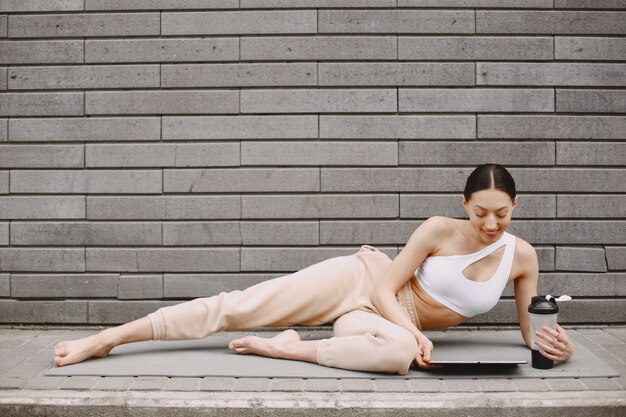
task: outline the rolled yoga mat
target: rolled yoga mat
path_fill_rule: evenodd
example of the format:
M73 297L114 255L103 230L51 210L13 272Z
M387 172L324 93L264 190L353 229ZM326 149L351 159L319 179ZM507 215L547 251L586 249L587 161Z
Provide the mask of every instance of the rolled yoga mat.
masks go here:
M57 367L53 363L44 375L51 376L89 375L108 376L246 377L279 378L428 378L514 378L599 377L620 376L617 372L569 333L570 338L575 346L575 354L570 360L546 370L531 368L531 351L524 342L518 330L473 330L469 331L426 332L426 336L434 343L432 360L527 360L527 364L509 365L444 365L444 369L430 370L422 369L413 364L407 375L354 371L327 367L313 363L270 358L254 355L242 355L228 350L228 342L246 335L257 335L263 337L272 337L279 332L222 332L202 339L169 341L149 341L127 344L115 347L107 357L89 359L80 363ZM332 333L325 331L298 331L303 341L330 337Z

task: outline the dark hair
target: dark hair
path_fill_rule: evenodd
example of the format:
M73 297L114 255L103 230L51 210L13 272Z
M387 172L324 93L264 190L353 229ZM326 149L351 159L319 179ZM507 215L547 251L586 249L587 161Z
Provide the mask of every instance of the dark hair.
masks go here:
M466 201L469 201L473 193L482 190L495 188L508 194L513 202L516 196L515 182L509 172L501 165L497 164L484 164L478 166L469 176L463 193Z

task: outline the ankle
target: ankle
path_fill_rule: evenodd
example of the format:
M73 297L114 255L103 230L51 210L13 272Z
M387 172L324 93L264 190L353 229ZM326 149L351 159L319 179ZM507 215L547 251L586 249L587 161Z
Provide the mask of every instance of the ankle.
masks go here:
M111 349L116 346L120 344L115 335L113 329L107 328L96 335L97 342L100 348L106 348Z

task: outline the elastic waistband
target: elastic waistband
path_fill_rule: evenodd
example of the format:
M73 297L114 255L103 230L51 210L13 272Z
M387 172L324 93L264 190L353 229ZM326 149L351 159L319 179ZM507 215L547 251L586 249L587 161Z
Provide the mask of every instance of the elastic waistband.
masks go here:
M399 303L407 313L414 325L421 331L422 329L421 325L415 306L414 302L413 293L411 289L410 282L407 282L400 290L396 295L396 297Z

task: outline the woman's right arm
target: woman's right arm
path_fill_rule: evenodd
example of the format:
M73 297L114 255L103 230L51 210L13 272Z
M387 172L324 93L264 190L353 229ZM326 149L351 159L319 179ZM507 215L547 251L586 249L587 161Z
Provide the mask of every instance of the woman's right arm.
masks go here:
M426 363L430 360L433 348L432 342L422 334L406 315L399 304L395 295L406 282L413 277L414 272L422 263L427 256L437 250L447 228L446 218L439 216L434 216L426 220L416 229L403 249L395 258L386 271L382 280L377 284L372 295L373 304L379 311L384 318L409 330L416 338L420 351L416 359L418 365L423 368L431 367Z

